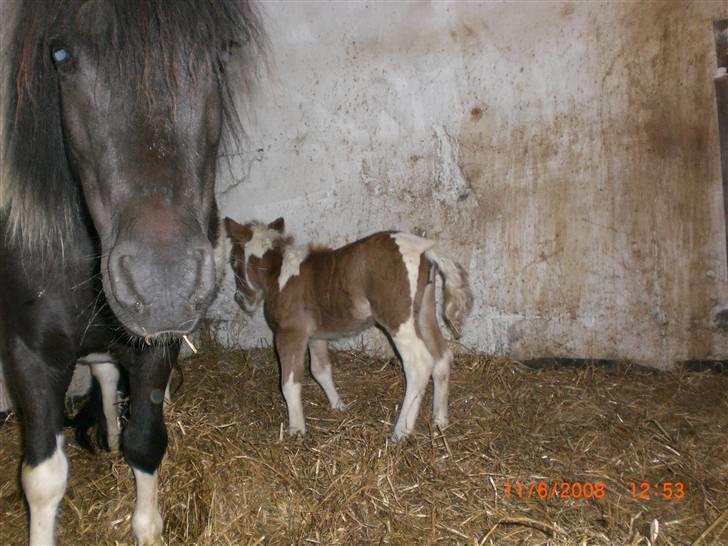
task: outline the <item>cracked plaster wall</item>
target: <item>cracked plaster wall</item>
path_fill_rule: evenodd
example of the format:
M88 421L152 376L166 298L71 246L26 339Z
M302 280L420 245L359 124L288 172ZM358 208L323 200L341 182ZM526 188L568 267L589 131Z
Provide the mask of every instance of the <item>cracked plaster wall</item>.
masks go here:
M660 2L650 3L576 2L460 3L456 2L328 3L266 3L272 49L271 70L250 99L248 148L233 160L232 171L221 170L219 187L223 212L240 219L273 219L282 214L299 242L312 241L337 245L380 229L414 230L440 240L469 271L477 301L462 341L468 348L522 358L546 356L625 359L665 368L682 359L728 358L728 337L713 317L728 301L718 137L713 82L716 64L711 20L728 16L727 2ZM223 341L250 346L270 338L260 316L252 319L234 310L230 277L214 311ZM376 334L353 342L382 345Z
M272 219L282 214L297 240L337 245L377 230L392 228L422 232L439 240L469 271L477 301L462 341L468 348L522 358L545 356L627 359L665 368L682 359L728 358L728 336L725 325L728 295L718 138L713 81L716 66L711 20L728 17L728 2L420 2L270 2L263 5L271 41L270 68L247 101L247 140L241 151L221 163L217 188L223 213L241 219ZM252 346L271 339L260 314L251 320L233 304L230 274L211 313L224 343ZM382 348L380 334L352 341Z

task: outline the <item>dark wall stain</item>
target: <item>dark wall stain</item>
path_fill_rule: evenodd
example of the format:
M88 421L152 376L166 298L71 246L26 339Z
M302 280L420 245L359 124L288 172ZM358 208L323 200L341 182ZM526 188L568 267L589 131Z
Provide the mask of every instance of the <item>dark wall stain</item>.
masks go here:
M622 320L631 340L642 338L658 360L664 355L684 353L686 358L703 358L714 350L711 311L719 287L709 273L722 246L712 203L719 168L712 71L714 53L711 22L700 10L684 2L624 3L604 14L595 8L586 35L592 35L581 67L592 75L598 91L595 99L577 88L573 96L532 98L523 108L532 114L529 122L481 104L465 109L459 135L463 171L482 205L478 219L478 233L497 233L505 275L513 281L498 288L509 291L504 312L546 317L542 334L531 331L523 346L533 351L535 336L543 335L545 351L562 352L561 356L611 358L620 354L619 337L612 346L598 331L593 332L596 355L582 349L570 356L568 347L550 339L548 320L564 319L611 323ZM573 17L575 8L571 3L560 10L563 17ZM523 48L533 47L532 63L539 63L537 48L524 41ZM501 44L478 43L478 48L507 48ZM572 100L566 107L548 102Z

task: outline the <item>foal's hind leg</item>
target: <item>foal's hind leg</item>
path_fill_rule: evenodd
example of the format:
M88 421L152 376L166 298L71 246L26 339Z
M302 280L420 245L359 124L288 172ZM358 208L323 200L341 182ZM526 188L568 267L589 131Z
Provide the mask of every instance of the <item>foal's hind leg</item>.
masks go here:
M433 376L433 423L437 426L444 428L448 423L448 404L450 364L453 357L452 353L448 348L445 340L437 323L435 295L434 270L430 271L430 281L424 288L422 301L418 316L418 324L423 340L434 359Z
M16 395L23 436L23 461L21 469L21 480L30 511L30 545L55 545L55 520L58 506L65 492L68 470L68 464L63 449L63 422L64 394L70 380L74 359L69 356L67 366L51 367L41 355L29 349L24 342L17 338L11 342L14 346L8 355L4 355L9 380Z
M323 389L333 410L343 410L345 407L337 391L333 380L332 369L326 340L310 340L309 344L311 363L311 371L313 376Z
M80 361L88 363L92 374L98 382L101 390L103 411L106 423L107 441L109 450L114 451L119 450L120 429L117 408L118 398L117 391L120 374L119 369L108 354L104 354L99 353L89 355Z
M402 359L406 380L406 390L401 410L393 431L392 440L395 444L410 434L414 429L422 399L431 375L433 366L433 358L422 339L417 335L413 319L411 318L401 325L396 334L391 337Z
M288 410L289 424L288 429L289 435L304 434L306 430L303 409L301 393L302 385L301 383L304 369L307 340L306 336L296 331L282 331L275 334L275 343L280 361L281 371L281 386Z

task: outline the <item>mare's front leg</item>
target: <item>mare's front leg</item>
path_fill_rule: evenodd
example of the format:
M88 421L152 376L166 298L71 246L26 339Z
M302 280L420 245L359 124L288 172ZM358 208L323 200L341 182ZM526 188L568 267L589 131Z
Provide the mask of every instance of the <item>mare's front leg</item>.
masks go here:
M336 389L333 379L332 368L328 351L327 340L312 339L309 343L311 370L312 374L324 391L332 409L339 410L343 410L345 406L340 397Z
M305 355L307 344L307 336L297 331L282 331L275 334L275 342L276 348L280 360L281 372L281 387L287 405L289 421L288 431L289 435L304 434L306 430L303 409L301 393L302 385L301 383L304 369Z
M21 469L21 481L30 511L30 529L29 542L31 546L55 544L55 522L58 506L63 497L67 483L68 465L63 449L63 427L64 395L70 380L75 360L63 342L60 334L61 341L54 344L56 358L51 362L37 351L31 349L19 338L11 339L8 352L2 356L6 365L8 383L14 393L22 431L23 462Z
M163 414L164 395L171 370L179 352L179 342L168 346L145 347L125 353L121 360L129 375L130 405L130 416L123 433L122 442L123 453L135 476L137 499L132 521L132 529L139 546L155 546L162 545L163 522L158 505L158 470L167 446L167 434Z

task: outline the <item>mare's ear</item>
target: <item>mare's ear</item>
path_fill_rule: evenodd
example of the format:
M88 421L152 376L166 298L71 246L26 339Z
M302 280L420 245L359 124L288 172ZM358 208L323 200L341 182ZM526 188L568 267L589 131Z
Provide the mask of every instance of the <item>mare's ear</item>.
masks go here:
M283 217L279 217L268 225L269 228L274 230L280 233L283 233L285 229L285 222Z
M241 225L227 216L224 220L225 229L229 238L234 242L244 245L252 238L252 230L246 225Z

